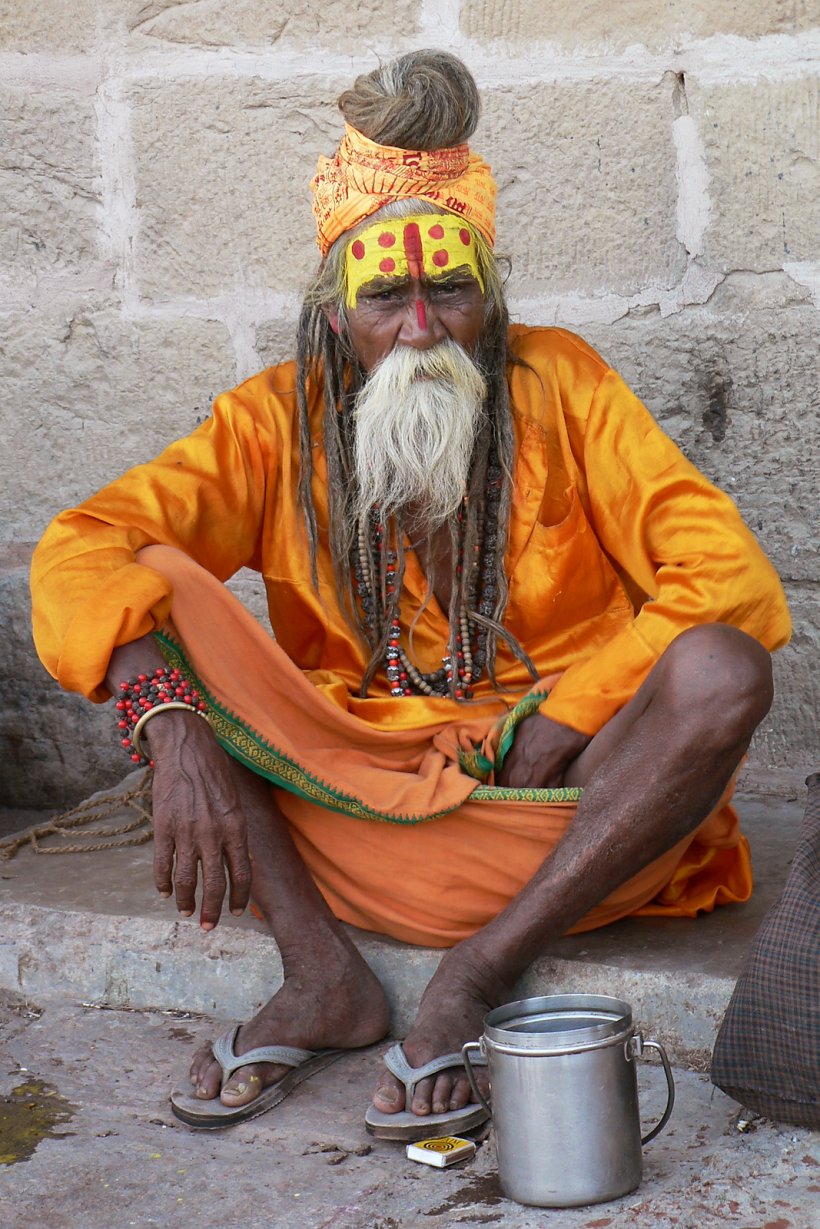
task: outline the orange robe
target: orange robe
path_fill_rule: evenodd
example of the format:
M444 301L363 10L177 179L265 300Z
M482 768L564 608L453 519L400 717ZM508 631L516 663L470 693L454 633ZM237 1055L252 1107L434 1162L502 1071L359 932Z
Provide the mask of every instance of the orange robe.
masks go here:
M627 702L676 635L696 623L725 622L741 628L773 650L789 638L788 612L780 583L730 500L689 464L617 375L581 340L561 330L511 328L512 352L525 363L508 371L517 447L507 561L510 592L505 624L529 653L541 677L560 675L541 708L549 716L592 735ZM377 674L366 700L357 695L366 655L337 604L327 543L326 473L321 434L321 389L309 389L315 469L313 487L319 530L319 592L313 588L297 506L298 440L294 364L266 371L216 400L213 415L202 427L53 522L35 554L32 572L35 640L43 661L63 686L99 700L108 698L103 682L112 648L167 625L174 603L174 570L137 561L138 550L155 543L174 547L221 582L245 565L262 573L277 645L321 698L322 713L338 713L344 740L385 735L434 737L448 726L490 729L503 707L485 678L474 690L479 703L467 709L446 699L391 696L384 671ZM513 819L511 797L474 801L469 780L440 806L434 791L412 814L414 821L439 816L421 827L363 822L292 792L283 804L305 858L340 917L417 942L452 943L484 924L531 875L568 822L573 806L558 799L559 820L548 819L545 800L519 800L530 820ZM667 884L666 898L648 908L690 914L724 899L744 899L751 889L747 851L729 807L692 838L689 857L679 848L614 914L639 910ZM447 638L447 618L432 599L416 624L413 647L421 669L437 667ZM401 614L407 626L423 598L424 577L412 552L407 562ZM441 880L429 872L463 858L468 844L472 863L450 894L455 905L440 908ZM532 684L522 665L501 645L498 682L524 695ZM397 875L418 881L394 917L389 899ZM191 639L184 642L188 664L201 671L207 664ZM519 859L510 851L511 828L529 846ZM332 783L334 754L327 752L324 773ZM589 925L613 919L605 908ZM418 775L414 751L407 770Z

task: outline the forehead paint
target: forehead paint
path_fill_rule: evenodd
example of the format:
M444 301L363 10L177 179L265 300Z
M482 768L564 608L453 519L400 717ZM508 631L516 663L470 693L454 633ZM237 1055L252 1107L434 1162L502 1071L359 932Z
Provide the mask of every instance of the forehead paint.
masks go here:
M423 271L424 259L421 236L418 223L410 221L405 224L403 237L404 241L404 248L410 277L420 279Z
M346 302L348 307L355 308L359 291L370 281L389 279L403 280L439 277L449 269L466 267L484 292L484 283L479 271L475 235L464 220L451 214L443 215L429 214L403 219L392 219L376 223L362 231L348 247L345 254ZM420 327L427 327L424 305L419 299L415 305Z
M421 238L418 224L414 222L408 222L404 229L404 246L408 269L410 277L420 281L422 275L424 260ZM422 299L418 298L415 303L415 307L419 328L423 331L427 329L426 309Z

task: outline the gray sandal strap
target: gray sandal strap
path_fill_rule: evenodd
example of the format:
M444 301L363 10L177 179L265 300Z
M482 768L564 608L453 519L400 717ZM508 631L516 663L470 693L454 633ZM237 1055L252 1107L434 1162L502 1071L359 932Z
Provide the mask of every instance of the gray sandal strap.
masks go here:
M396 1043L382 1057L389 1071L404 1083L405 1087L406 1104L410 1104L416 1084L421 1080L447 1069L454 1068L465 1069L461 1052L442 1056L416 1068L412 1067L406 1057L401 1043ZM486 1065L487 1061L485 1056L478 1056L470 1061L475 1065Z
M240 1026L236 1025L212 1044L212 1052L222 1068L224 1081L235 1071L242 1067L253 1064L266 1062L297 1068L310 1059L316 1056L317 1052L296 1047L274 1045L255 1048L241 1055L236 1054L234 1048L235 1042Z

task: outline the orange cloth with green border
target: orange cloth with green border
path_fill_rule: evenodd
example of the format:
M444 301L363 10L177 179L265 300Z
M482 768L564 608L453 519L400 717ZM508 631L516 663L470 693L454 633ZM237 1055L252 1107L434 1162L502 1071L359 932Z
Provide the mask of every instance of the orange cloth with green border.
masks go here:
M313 589L297 504L298 448L294 365L287 364L262 373L216 401L213 416L198 430L54 521L36 552L32 572L35 639L43 661L63 686L105 700L103 679L112 648L165 625L170 616L200 669L207 655L200 644L212 612L200 602L196 635L179 628L174 572L136 561L137 550L156 542L175 547L221 582L245 565L263 574L276 646L260 628L258 635L307 682L315 713L293 727L320 759L332 788L346 749L374 738L402 763L408 790L410 822L367 822L293 793L281 796L301 850L332 906L347 920L412 941L448 945L485 923L532 874L573 814L573 803L483 798L456 763L465 726L486 734L506 710L485 679L476 686L478 704L467 709L444 699L392 697L380 671L366 700L357 696L365 655L337 605L327 542L326 472L321 437L321 390L309 389L315 466L313 489L319 527L319 594ZM541 707L547 715L592 735L629 700L672 639L690 625L715 621L737 625L773 650L788 639L789 620L780 582L730 501L689 464L620 379L579 339L561 330L512 328L512 351L527 364L509 371L517 448L507 565L510 587L506 624L527 650L542 678L560 675ZM746 899L751 887L748 854L730 807L707 820L687 849L676 849L622 888L617 907L602 906L582 924L596 925L635 910L689 915L727 899ZM422 669L438 665L447 633L446 617L433 599L415 624L414 647ZM409 623L423 596L424 576L412 553L408 557L401 615ZM499 681L523 697L532 685L522 665L502 646L499 652ZM439 794L439 777L417 779L419 757L433 739L431 754L444 755L449 793ZM393 871L408 885L400 908L392 903ZM380 796L378 781L357 777L359 794ZM328 711L342 722L330 741L323 743ZM247 660L247 679L258 685L257 650ZM442 875L459 880L442 907ZM230 633L222 624L212 648L217 658ZM227 679L211 688L228 708Z

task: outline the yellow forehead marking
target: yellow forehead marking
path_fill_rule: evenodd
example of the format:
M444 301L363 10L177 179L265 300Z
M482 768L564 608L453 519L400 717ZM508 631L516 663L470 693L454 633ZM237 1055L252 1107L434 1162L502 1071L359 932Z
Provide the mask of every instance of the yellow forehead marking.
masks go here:
M439 277L448 271L466 266L484 291L484 285L478 266L475 235L463 220L451 214L427 214L375 223L361 232L346 249L346 303L349 308L355 308L360 288L375 279L393 278L404 281L409 277Z

